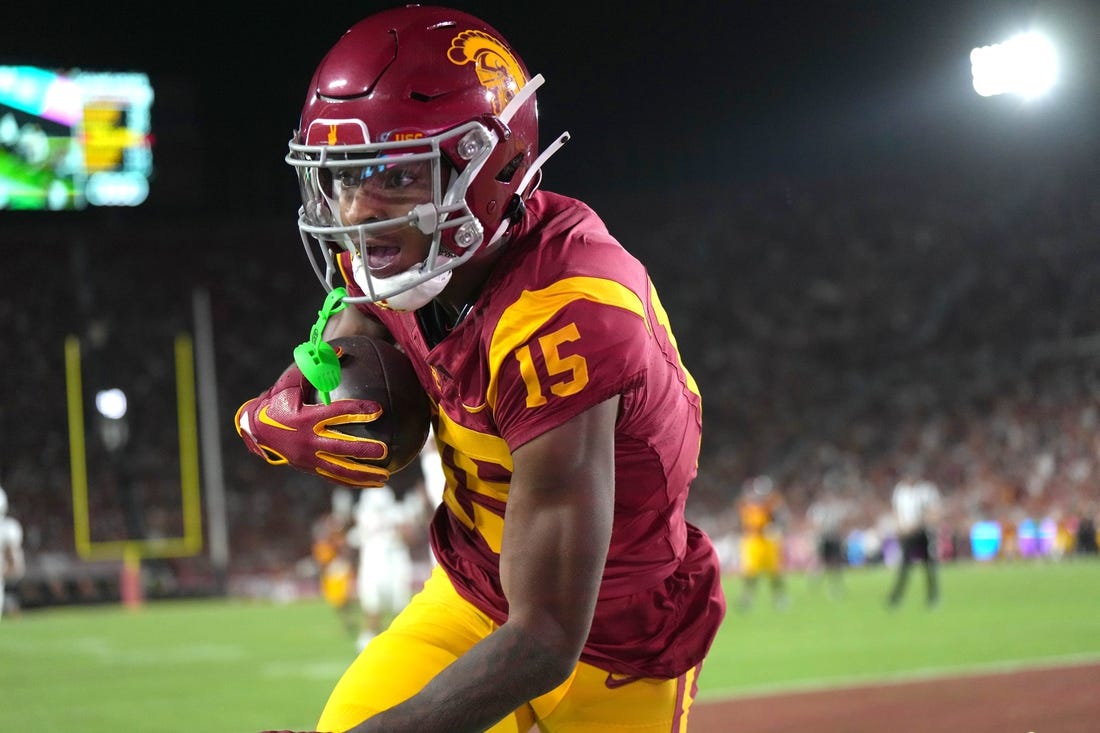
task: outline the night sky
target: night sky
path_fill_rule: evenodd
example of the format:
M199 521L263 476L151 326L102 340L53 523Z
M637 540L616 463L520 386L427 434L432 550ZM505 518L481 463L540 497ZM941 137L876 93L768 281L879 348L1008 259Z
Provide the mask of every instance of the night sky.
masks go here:
M1100 3L1084 0L1032 1L984 0L810 0L769 2L648 3L638 2L533 3L471 2L454 5L486 19L508 38L532 71L548 78L539 95L544 142L567 128L574 138L548 167L546 187L582 196L598 192L766 175L770 171L842 171L862 165L905 165L905 153L918 159L945 134L989 137L983 125L1030 125L1032 117L1057 117L1067 130L1046 126L1060 138L1077 133L1081 105L1095 97ZM285 210L296 198L292 173L282 160L315 64L348 26L387 3L305 4L316 13L290 13L278 5L251 12L230 5L219 15L176 6L127 14L90 2L60 14L47 3L25 4L0 32L0 63L148 72L157 96L153 111L157 174L148 208L158 210L214 207L227 213ZM977 96L969 89L969 49L1037 24L1066 39L1067 69L1059 103L1024 112Z

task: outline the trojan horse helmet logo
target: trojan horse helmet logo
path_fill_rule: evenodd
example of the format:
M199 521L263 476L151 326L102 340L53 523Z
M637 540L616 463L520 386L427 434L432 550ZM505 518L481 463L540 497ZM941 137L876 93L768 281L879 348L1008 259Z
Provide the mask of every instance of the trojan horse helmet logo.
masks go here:
M499 114L516 94L526 80L520 64L512 53L497 39L481 31L467 30L453 38L448 53L448 60L459 66L472 63L481 85L492 94L491 103L493 111Z

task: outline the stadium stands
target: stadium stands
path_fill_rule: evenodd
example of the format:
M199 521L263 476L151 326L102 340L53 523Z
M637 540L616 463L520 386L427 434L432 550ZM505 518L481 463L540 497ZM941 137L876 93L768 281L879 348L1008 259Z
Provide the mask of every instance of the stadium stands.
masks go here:
M958 532L977 519L1097 517L1096 487L1100 481L1100 312L1094 302L1100 277L1100 209L1094 198L1100 179L1094 156L1070 165L1041 168L1004 186L1012 160L966 178L929 170L743 183L657 193L590 195L618 238L647 263L664 297L682 352L704 393L704 449L691 508L716 533L744 476L767 473L799 513L826 481L844 486L862 497L869 525L884 511L894 476L903 463L917 457L944 491ZM46 559L68 558L71 574L80 570L73 544L63 340L71 332L85 338L89 377L125 376L134 387L131 437L121 462L113 462L93 434L88 440L94 538L115 540L135 530L118 497L127 488L144 509L136 519L141 532L179 533L179 471L171 342L177 332L191 330L191 289L206 288L213 303L221 435L234 577L286 575L309 553L309 525L329 505L328 487L306 476L269 467L245 452L230 424L237 405L268 385L291 360L291 349L306 336L323 295L301 252L292 217L157 219L130 214L96 214L101 220L21 218L0 232L5 258L0 304L0 370L5 376L0 407L0 468L15 513L24 522L30 578L44 577ZM209 588L209 561L200 558L164 561L181 588Z

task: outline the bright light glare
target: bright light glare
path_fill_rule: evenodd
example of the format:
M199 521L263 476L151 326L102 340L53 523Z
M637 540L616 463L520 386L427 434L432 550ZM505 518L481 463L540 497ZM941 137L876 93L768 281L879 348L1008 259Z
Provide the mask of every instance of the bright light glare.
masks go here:
M1027 99L1033 99L1047 92L1056 82L1058 74L1058 59L1053 43L1039 32L1028 32L1013 37L1002 43L973 49L970 54L974 91L983 96L1014 94Z
M95 401L96 407L100 414L109 419L120 419L124 417L127 411L127 399L125 394L121 389L114 388L100 391L96 395Z

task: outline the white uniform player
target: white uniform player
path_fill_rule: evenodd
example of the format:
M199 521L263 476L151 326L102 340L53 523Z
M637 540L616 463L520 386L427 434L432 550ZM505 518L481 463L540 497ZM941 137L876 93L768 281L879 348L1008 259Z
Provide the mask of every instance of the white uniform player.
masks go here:
M0 486L0 617L2 617L6 604L4 585L6 581L18 581L22 576L25 570L25 564L23 550L23 531L20 522L14 518L7 516L8 502L6 491Z
M422 514L419 510L420 497L410 496L418 501L416 506L407 501L399 501L389 485L361 490L355 509L355 522L348 538L350 544L359 550L359 563L357 590L359 603L363 613L363 625L357 644L360 650L411 600L413 579L413 563L407 536L414 522L422 521Z
M348 536L348 543L359 550L359 564L357 576L357 592L363 616L363 626L357 643L360 650L409 602L415 589L423 583L430 571L417 562L412 542L426 541L426 527L434 511L442 501L445 477L434 436L431 432L419 455L422 483L410 488L399 502L390 486L361 490L355 509L354 525ZM434 557L428 547L427 556L434 565Z

